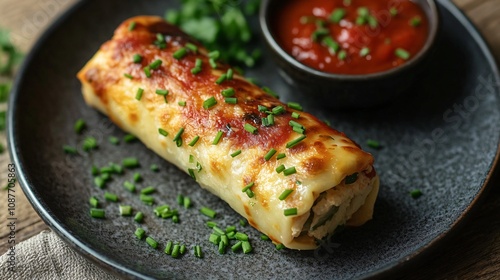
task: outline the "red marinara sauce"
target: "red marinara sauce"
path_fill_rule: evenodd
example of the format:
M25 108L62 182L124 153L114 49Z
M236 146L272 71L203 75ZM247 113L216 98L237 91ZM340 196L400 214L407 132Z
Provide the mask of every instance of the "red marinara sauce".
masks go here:
M276 39L282 48L300 62L308 66L324 72L353 75L374 73L388 70L404 63L416 55L423 47L428 36L429 24L426 16L419 5L408 0L286 0L272 22L272 26Z

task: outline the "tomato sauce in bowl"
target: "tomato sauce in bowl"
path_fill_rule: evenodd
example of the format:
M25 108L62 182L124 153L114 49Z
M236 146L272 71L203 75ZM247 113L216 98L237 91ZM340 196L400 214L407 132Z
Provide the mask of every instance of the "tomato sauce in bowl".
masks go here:
M429 35L429 23L425 13L419 5L409 0L288 0L276 13L271 22L271 28L278 43L287 53L303 64L320 71L329 73L353 75L368 74L386 71L401 65L415 57L424 46Z

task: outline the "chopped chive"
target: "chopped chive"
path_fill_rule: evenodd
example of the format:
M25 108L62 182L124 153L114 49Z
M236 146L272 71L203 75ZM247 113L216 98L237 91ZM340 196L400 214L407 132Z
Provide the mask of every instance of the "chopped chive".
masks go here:
M152 76L151 72L151 68L148 66L147 66L143 68L143 70L147 78L150 78Z
M154 164L153 164L151 165L150 166L150 170L154 172L158 172L159 170L159 169L158 165Z
M321 28L318 28L313 32L311 36L311 40L314 42L317 42L319 38L323 36L328 35L330 31L327 29L323 27L319 27Z
M227 233L228 238L232 240L236 238L234 237L236 233L235 231L230 231L232 232Z
M292 112L291 117L297 119L300 117L300 114L296 112Z
M416 27L420 25L421 23L421 18L418 16L413 17L412 19L410 19L409 23L412 27Z
M110 136L108 139L109 142L114 145L118 145L120 141L119 138L118 138L114 136Z
M227 77L227 74L222 74L216 81L215 83L219 85L225 81L226 81Z
M91 174L94 176L98 175L100 171L99 170L94 164L91 168Z
M214 222L212 221L207 221L206 225L210 228L212 228L218 225Z
M270 239L267 235L261 234L260 238L262 239L260 240L269 241Z
M94 208L97 208L99 203L98 199L96 197L92 196L93 197L90 197L89 201L90 205Z
M367 19L368 23L371 28L375 28L378 27L378 23L377 19L373 16L371 16L371 15L367 17Z
M209 59L209 63L211 67L211 68L215 69L217 68L217 64L213 58L211 58Z
M256 134L258 130L257 128L252 125L248 123L245 123L244 128L247 131L253 134Z
M202 70L202 68L200 67L195 67L191 69L191 73L195 75L201 72Z
M268 152L264 157L265 160L267 161L271 159L277 151L273 148L270 148L272 149L268 151Z
M154 61L149 65L150 69L151 69L155 70L159 68L162 64L163 63L161 59L157 59Z
M335 54L339 51L340 47L340 46L331 36L327 36L322 39L322 44L326 45L328 48L328 52L329 50L330 54Z
M398 12L397 8L393 7L391 7L389 11L391 15L392 16L394 17L395 16L399 13Z
M136 237L141 240L145 235L145 230L141 228L137 228L134 234L135 234Z
M181 245L179 250L180 254L185 254L186 250L186 246L183 244Z
M295 167L292 167L285 169L283 172L285 176L288 176L296 173L296 169Z
M159 134L160 134L166 137L166 135L167 137L169 133L165 130L161 128L158 128L158 130Z
M184 196L182 194L178 194L176 199L178 204L182 206L184 201Z
M366 141L367 146L374 149L380 149L381 147L380 143L378 141L369 139L369 140Z
M132 59L134 63L141 63L142 59L142 56L139 54L134 54Z
M106 167L102 167L100 170L100 173L113 173L114 171L114 169L110 166L104 166Z
M295 127L301 128L304 129L304 126L301 124L295 121L291 120L290 119L289 124L290 126Z
M283 244L279 243L281 244L276 244L275 247L277 250L281 250L285 248L286 248Z
M136 182L138 182L142 180L142 175L140 173L136 172L137 173L134 173L133 177L133 181Z
M360 16L365 17L369 16L369 11L367 7L359 7L357 10L357 14Z
M243 241L242 243L242 241L238 241L238 242L234 244L231 248L231 249L233 252L237 252L238 250L242 248Z
M151 237L149 235L146 239L147 244L154 249L156 249L158 245L158 242Z
M295 126L292 127L293 131L294 131L300 134L304 134L305 130L302 128Z
M126 73L122 74L125 75L123 76L129 79L133 79L133 76L130 74Z
M79 119L75 122L74 127L74 131L78 134L79 134L86 128L86 124L84 120L83 119Z
M281 153L277 155L277 160L278 160L282 159L286 157L286 154L285 153Z
M408 60L410 57L410 53L407 51L401 48L397 48L395 51L395 55L400 58L404 60Z
M134 157L131 157L123 159L122 163L123 165L124 166L128 168L134 168L139 166L140 165L138 159Z
M210 242L217 245L220 243L220 236L216 234L211 234L209 237L209 242Z
M265 92L269 95L275 98L279 99L279 95L277 94L268 87L262 87L262 90Z
M284 211L284 215L287 216L292 216L297 215L297 208L288 208L290 209L285 209Z
M334 23L339 23L344 17L346 13L345 9L340 8L336 8L330 15L329 20Z
M256 183L252 182L248 184L242 189L242 192L245 192L249 189L254 186L254 184Z
M204 215L213 219L214 217L215 219L216 214L217 213L213 210L207 207L202 207L200 210L200 212Z
M191 199L188 197L184 197L183 204L184 208L189 209L192 205Z
M156 216L161 216L161 214L165 211L169 211L170 208L169 205L162 205L155 207L153 211Z
M180 245L176 244L173 247L172 254L170 255L174 258L178 258L179 257Z
M193 147L197 142L200 138L198 135L194 137L188 144L189 146Z
M107 201L116 202L118 201L118 196L115 194L109 192L105 192L104 197Z
M136 188L136 186L132 183L128 181L125 181L123 184L124 188L131 192L135 192Z
M247 234L240 232L236 232L235 237L237 240L244 241L248 241L248 239L249 239Z
M96 138L92 137L87 137L84 139L83 146L83 150L87 152L88 152L93 149L96 149L98 146Z
M157 46L161 49L162 49L166 48L166 44L164 35L160 33L158 33L156 34L157 40L153 43Z
M226 248L226 244L222 241L220 241L218 245L218 252L221 254L225 254Z
M105 182L111 179L110 173L104 173L101 175L101 179Z
M234 158L235 157L239 155L239 153L240 155L242 151L240 150L238 150L236 151L229 155Z
M271 110L274 115L279 115L284 113L285 111L284 107L282 106L277 106L275 107Z
M283 191L279 197L279 200L284 200L295 190L291 189L287 189Z
M288 102L287 106L288 104L288 108L289 107L291 108L299 111L303 111L303 109L301 105L299 103L295 102Z
M413 190L411 190L410 193L411 197L415 199L418 198L424 194L420 191L422 190L416 189Z
M258 105L258 111L261 112L265 112L269 110L267 107L262 105Z
M92 208L91 207L90 212L91 217L95 218L99 218L101 219L105 218L105 211L104 209Z
M151 194L155 192L156 192L156 188L153 187L153 186L149 186L141 190L141 194L147 194L145 195Z
M195 60L195 68L200 68L201 71L202 64L202 60L198 58Z
M268 127L269 125L270 127L269 122L267 118L268 117L263 117L261 120L263 126Z
M178 60L179 60L185 57L187 53L187 49L183 47L179 49L173 53L173 57Z
M134 21L130 22L130 23L128 27L128 30L131 31L133 31L134 30L136 26L136 22Z
M267 116L267 122L268 126L270 126L274 125L275 121L274 123L274 115L271 114Z
M179 223L179 219L178 215L174 215L173 217L172 215L172 222L175 223Z
M181 137L184 131L184 129L185 128L181 127L176 134L173 139L173 142L177 142L180 138L181 140Z
M132 207L128 205L120 205L119 207L119 211L121 216L131 216L132 214Z
M364 47L360 50L359 54L361 57L365 57L366 56L370 53L370 49L368 47Z
M251 245L248 241L243 241L242 243L243 253L246 254L250 253L252 250L253 249Z
M188 172L191 177L195 180L196 180L196 175L195 177L194 169L190 168L188 168Z
M225 232L227 233L234 232L236 229L236 227L234 226L227 226Z
M102 177L95 177L94 180L95 185L100 188L103 188L105 185L105 179L104 181Z
M212 51L208 53L208 57L214 59L218 59L220 56L220 52L217 50L213 50L215 51Z
M228 246L229 244L229 240L227 236L228 235L223 234L222 236L221 234L221 242L224 243L225 246Z
M237 104L237 98L230 97L226 97L225 98L224 97L225 103L230 104Z
M295 146L305 139L306 137L306 135L302 135L304 136L300 136L300 137L295 139L291 141L286 144L286 148L291 148Z
M283 172L286 168L284 165L285 164L282 164L276 168L276 172L279 173Z
M68 145L64 145L63 147L63 151L67 154L73 154L73 155L77 154L77 149L74 147Z
M220 141L223 135L223 131L219 130L215 138L212 143L212 145L217 145Z
M134 221L139 222L137 223L142 223L144 216L145 215L141 212L137 212L134 218Z
M207 99L203 102L203 107L204 109L208 109L216 105L217 104L217 100L213 96Z
M366 17L364 17L358 16L356 19L355 23L357 24L355 25L362 25L366 23Z
M248 223L246 219L241 219L240 218L239 223L242 227L245 227Z
M227 70L226 75L226 79L228 80L232 80L233 78L233 71L231 68Z
M247 189L245 192L249 198L253 198L255 196L254 192L250 189Z
M186 43L185 47L195 53L197 53L198 49L199 48L195 45L191 43Z
M215 226L211 229L215 230L213 231L220 236L225 234L225 231L224 231L216 226Z
M137 100L141 100L144 90L141 88L139 88L136 93L135 99Z
M154 92L156 92L156 94L161 95L168 95L169 91L164 89L158 89Z
M199 245L195 245L194 249L194 253L195 257L199 258L203 258L203 254L200 246Z
M235 95L235 90L232 88L229 88L222 90L221 93L224 97L231 97Z
M346 186L348 184L352 184L356 182L358 178L358 173L355 173L351 175L345 177L345 182Z
M179 101L178 104L180 106L184 106L182 107L186 106L186 101Z
M340 50L342 51L339 51L338 55L338 59L341 60L345 60L347 57L347 52L344 50Z
M126 143L129 143L134 141L138 138L137 137L131 134L128 134L123 137L125 138L123 138Z
M167 255L171 255L173 247L173 242L169 240L166 244L166 246L164 250L164 251Z
M148 195L142 194L140 196L140 200L146 204L148 205L152 205L154 202L154 198Z

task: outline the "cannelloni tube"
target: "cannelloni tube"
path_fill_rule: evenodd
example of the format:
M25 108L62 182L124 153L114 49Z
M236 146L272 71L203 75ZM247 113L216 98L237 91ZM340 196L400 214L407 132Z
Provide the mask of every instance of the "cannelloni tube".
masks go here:
M378 178L373 167L373 157L344 135L328 126L294 104L284 104L244 78L229 66L219 61L216 52L210 53L200 44L159 17L141 16L127 20L119 26L111 40L105 43L95 55L78 74L86 103L105 114L122 129L137 136L146 146L191 176L204 188L225 201L254 227L275 241L293 249L315 249L318 245L318 241L329 236L341 225L360 225L371 219L378 188Z

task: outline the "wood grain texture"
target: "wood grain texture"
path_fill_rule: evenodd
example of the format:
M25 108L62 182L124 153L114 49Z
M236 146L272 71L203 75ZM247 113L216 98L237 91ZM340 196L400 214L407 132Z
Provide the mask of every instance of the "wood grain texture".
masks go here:
M490 190L476 208L467 217L452 234L446 237L434 249L419 256L419 260L406 265L392 274L390 278L409 279L500 279L500 176L496 174L490 184ZM23 51L28 52L38 37L53 20L77 0L0 0L0 27L10 30L14 41ZM453 2L465 12L483 35L490 46L496 60L500 62L500 0L454 0ZM19 242L37 234L42 230L48 228L39 217L30 205L19 186L16 186L16 215L18 219L16 241ZM0 254L6 253L8 246L7 242L8 230L5 224L7 213L5 203L7 199L6 191L0 191ZM7 171L8 156L4 153L0 158L0 182L5 182ZM0 140L5 143L4 134Z

